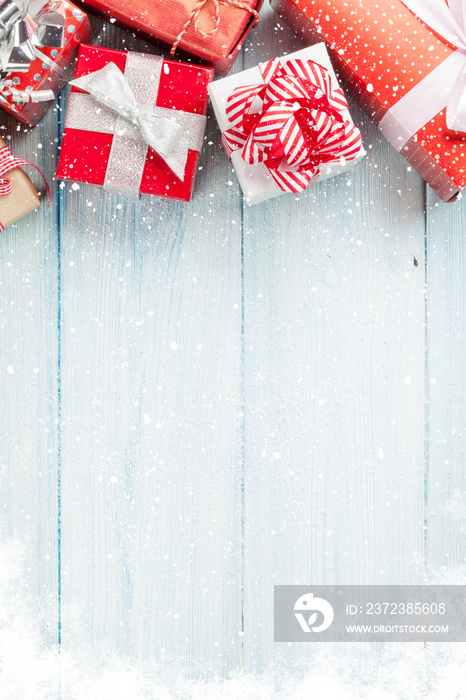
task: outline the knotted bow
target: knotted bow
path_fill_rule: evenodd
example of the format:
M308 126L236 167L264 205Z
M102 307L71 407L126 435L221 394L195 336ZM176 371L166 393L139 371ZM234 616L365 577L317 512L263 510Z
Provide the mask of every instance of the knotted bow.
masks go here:
M22 91L15 89L12 80L6 79L8 72L27 72L32 61L38 58L63 76L65 72L52 60L39 49L44 47L61 48L64 41L64 31L65 21L64 16L55 10L44 10L49 0L4 0L0 6L0 91L2 95L12 95L14 102L25 101L39 102L53 100L55 96L52 90L30 91Z
M13 156L10 150L7 146L0 148L0 197L8 195L12 192L12 187L11 182L8 177L4 177L7 173L19 167L30 166L34 168L39 172L43 179L46 187L47 201L48 206L50 202L50 189L47 181L41 170L35 165L24 159ZM0 232L3 231L3 227L0 222Z
M192 24L196 32L204 38L214 35L218 31L220 24L220 5L236 7L250 13L255 19L254 27L259 23L259 13L254 9L239 0L197 0L184 25L177 37L171 48L170 55L173 57L183 37ZM208 2L212 2L214 9L214 27L209 31L200 30L198 23L200 13Z
M361 147L361 136L359 130L343 115L348 106L341 90L333 86L330 73L326 68L310 60L290 59L282 64L278 58L259 66L265 84L236 87L227 100L226 114L233 127L223 132L222 143L228 155L241 148L241 157L249 164L264 163L277 186L284 192L299 192L304 190L310 182L318 177L320 164L355 159Z
M466 0L448 0L448 5L446 0L402 0L405 5L435 32L441 36L449 43L457 48L464 56L464 63L448 99L446 114L447 127L452 130L466 132Z
M139 103L136 98L126 77L114 63L110 62L104 68L74 80L69 83L87 92L96 100L118 114L121 119L115 132L117 136L130 138L143 141L155 150L179 179L183 180L188 153L188 144L184 138L184 129L176 120L176 112ZM190 115L204 123L205 118L200 115ZM171 112L173 116L167 116Z

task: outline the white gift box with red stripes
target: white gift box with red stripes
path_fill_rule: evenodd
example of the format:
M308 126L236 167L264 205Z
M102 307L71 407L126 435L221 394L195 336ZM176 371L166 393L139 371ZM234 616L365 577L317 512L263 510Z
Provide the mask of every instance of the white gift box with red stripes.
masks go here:
M346 100L336 78L325 45L320 43L209 84L208 90L222 135L222 143L232 162L248 204L256 204L287 192L300 192L312 183L338 175L353 169L365 154L360 133L353 123Z

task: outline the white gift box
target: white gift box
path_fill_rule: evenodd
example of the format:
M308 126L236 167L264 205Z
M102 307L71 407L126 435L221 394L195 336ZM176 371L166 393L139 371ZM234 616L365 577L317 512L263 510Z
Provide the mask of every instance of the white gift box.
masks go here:
M264 163L249 164L244 161L241 155L241 148L231 153L231 159L248 205L256 204L285 193L277 186ZM233 126L229 121L226 112L227 100L235 87L264 83L259 67L252 68L209 84L208 89L209 94L220 129L222 134ZM312 60L329 70L333 87L338 88L339 84L332 67L328 53L324 43L320 43L279 58L282 63L290 59ZM365 150L362 146L354 159L350 160L342 159L335 163L324 163L320 165L320 173L317 182L346 172L354 168L356 164L364 158ZM340 113L353 124L351 116L348 109L342 109Z

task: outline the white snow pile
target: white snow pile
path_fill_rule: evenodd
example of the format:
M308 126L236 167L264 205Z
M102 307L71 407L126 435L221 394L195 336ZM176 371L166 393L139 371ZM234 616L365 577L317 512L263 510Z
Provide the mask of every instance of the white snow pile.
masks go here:
M466 644L409 644L401 643L369 645L345 644L336 645L320 644L297 645L295 649L278 644L276 657L268 670L256 675L238 673L228 679L203 681L186 679L174 668L163 667L154 661L129 659L106 651L83 646L63 649L47 646L39 631L44 629L42 611L25 594L22 583L24 577L23 550L17 541L0 544L0 700L220 700L374 700L463 700L466 696ZM435 583L464 583L466 572L461 571L447 577L438 575ZM302 660L295 665L288 660L292 655Z

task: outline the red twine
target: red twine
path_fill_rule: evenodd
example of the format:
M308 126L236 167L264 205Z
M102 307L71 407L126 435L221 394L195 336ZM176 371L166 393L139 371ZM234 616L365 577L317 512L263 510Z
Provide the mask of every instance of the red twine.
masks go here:
M176 38L171 48L170 55L173 57L183 37L193 23L194 28L197 33L204 38L214 35L218 31L220 23L220 5L235 7L248 12L255 17L254 27L258 25L259 19L259 13L254 9L239 0L198 0L188 17L181 31ZM210 31L206 31L199 29L198 22L200 13L208 2L212 2L214 6L214 26Z
M27 166L34 167L40 174L45 182L47 197L47 205L50 205L50 189L47 181L43 173L38 167L26 160L14 156L6 145L5 147L0 148L0 197L8 195L12 192L12 188L11 181L6 177L4 175L16 168ZM4 230L4 228L0 222L0 232Z

